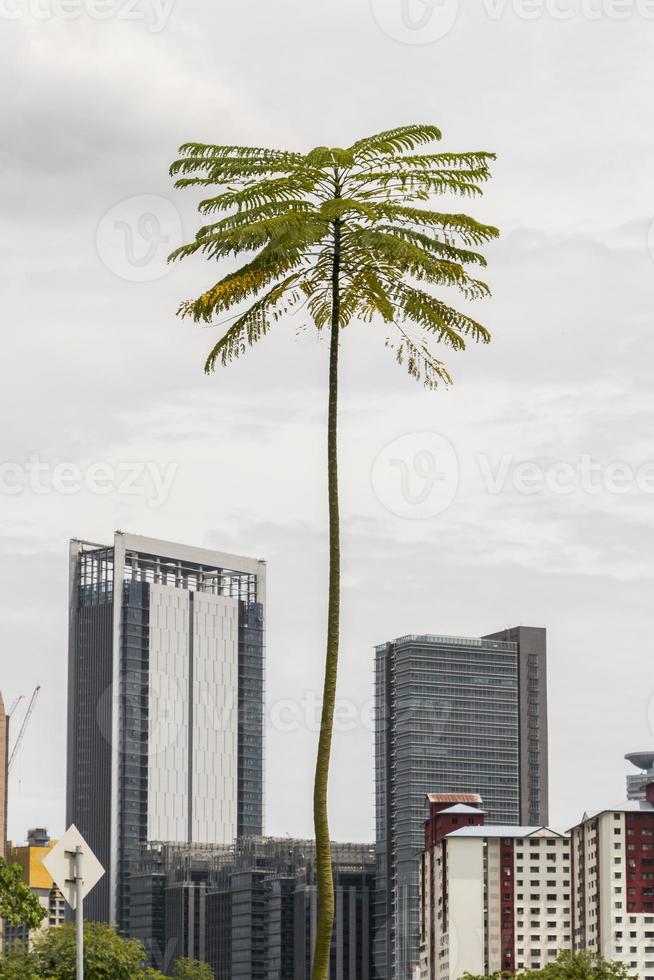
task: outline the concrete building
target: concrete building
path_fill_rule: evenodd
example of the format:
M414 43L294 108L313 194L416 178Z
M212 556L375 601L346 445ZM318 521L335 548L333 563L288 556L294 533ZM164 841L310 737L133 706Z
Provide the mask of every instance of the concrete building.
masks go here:
M130 873L144 843L157 840L185 843L230 843L238 835L261 834L263 823L263 742L265 562L118 532L111 547L73 540L70 551L67 801L67 822L76 824L108 872L84 904L88 919L115 922L130 935Z
M8 754L9 732L9 718L7 714L1 692L0 693L0 857L5 857L6 851L7 825L8 799ZM0 951L4 944L4 923L0 918Z
M7 945L19 940L24 946L30 946L38 933L44 929L62 925L65 917L65 904L63 896L53 882L51 877L43 865L43 860L58 841L51 840L46 830L41 828L28 831L27 845L17 846L8 843L7 854L8 861L19 865L23 873L23 881L37 897L41 905L48 913L42 924L41 929L29 931L23 926L12 926L6 923L5 932Z
M487 975L537 969L554 960L561 950L571 948L572 918L570 836L543 826L487 826L478 794L428 794L429 816L425 826L425 850L421 858L420 959L422 980L456 980L464 974Z
M156 844L144 849L140 869L132 875L133 935L145 944L152 966L168 973L177 957L197 958L209 962L217 978L236 980L310 980L317 919L317 891L314 841L287 839L251 838L236 841L232 848ZM336 910L329 980L374 980L372 949L375 856L372 844L332 844Z
M654 781L647 784L645 800L629 800L605 810L586 814L572 832L573 926L573 949L578 950L586 949L622 963L641 980L654 980Z
M561 950L586 951L623 964L638 980L654 980L654 780L647 783L644 799L630 799L603 810L586 813L567 835L545 827L505 827L485 825L479 796L431 794L421 867L421 976L426 980L453 980L466 972L481 974L538 969L554 959Z
M548 821L547 691L546 630L521 626L483 637L409 635L378 646L375 657L376 728L375 733L377 870L375 937L375 965L381 980L414 980L419 970L419 855L424 845L424 798L430 792L452 793L473 791L483 797L489 823L540 826Z
M7 714L1 692L0 693L0 856L4 857L6 852L7 830L8 792L8 753L9 731L9 718Z

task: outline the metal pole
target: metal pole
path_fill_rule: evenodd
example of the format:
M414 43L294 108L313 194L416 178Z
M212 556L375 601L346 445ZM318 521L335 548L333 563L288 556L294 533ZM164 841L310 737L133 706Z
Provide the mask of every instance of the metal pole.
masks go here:
M75 850L75 880L76 902L76 980L84 980L84 958L83 919L83 851L82 847L78 845Z

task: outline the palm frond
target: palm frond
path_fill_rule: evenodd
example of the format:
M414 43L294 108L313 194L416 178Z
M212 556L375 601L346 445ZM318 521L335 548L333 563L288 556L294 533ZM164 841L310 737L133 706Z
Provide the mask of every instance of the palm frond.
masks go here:
M182 317L192 317L196 322L202 320L209 322L216 313L225 311L257 294L262 290L284 277L287 273L299 269L304 261L304 249L300 245L294 249L280 249L268 244L253 260L234 272L228 274L195 300L187 301L180 306L179 312Z
M267 203L278 203L304 200L315 188L315 179L303 172L290 176L286 176L274 179L264 179L248 183L243 187L230 189L214 197L202 200L197 209L203 214L210 214L229 210L235 208L239 210L263 205Z
M484 284L470 278L461 263L438 258L426 251L423 247L392 233L374 228L364 228L355 233L363 257L372 254L380 256L396 270L398 277L411 276L418 280L440 285L455 286L472 298L479 298L487 293L487 288Z
M464 214L454 214L438 212L407 206L393 202L380 202L374 205L381 219L388 219L395 223L403 221L417 226L440 229L444 232L456 234L464 244L479 245L498 237L500 231L493 226L483 224Z
M398 308L398 316L403 321L409 320L436 336L437 341L458 350L465 349L465 341L469 337L476 342L488 343L490 339L490 332L475 320L418 288L402 283L396 286L394 293Z
M487 266L487 260L481 253L462 248L448 241L403 225L388 225L376 224L374 231L393 235L422 249L429 254L463 266L467 264L476 264L483 267Z
M436 389L440 383L449 386L452 382L452 378L445 364L433 354L427 343L421 340L416 342L398 325L399 342L395 342L390 336L386 340L386 346L395 352L396 362L400 365L405 365L409 375L429 389Z
M442 140L442 134L438 127L430 124L424 125L417 124L399 127L381 132L357 141L349 148L353 155L360 158L372 154L382 154L393 155L423 145Z
M180 247L170 255L171 261L199 252L213 258L219 258L254 251L268 244L277 245L278 251L283 252L286 248L295 249L299 246L320 240L328 231L328 224L317 216L293 211L239 226L209 232L205 235L199 235L194 242Z
M216 363L219 359L223 366L243 354L248 345L251 346L267 333L272 323L280 319L300 298L299 290L292 288L297 285L298 275L291 275L276 285L263 296L258 299L247 311L238 318L214 346L205 363L205 373L210 373L215 370Z

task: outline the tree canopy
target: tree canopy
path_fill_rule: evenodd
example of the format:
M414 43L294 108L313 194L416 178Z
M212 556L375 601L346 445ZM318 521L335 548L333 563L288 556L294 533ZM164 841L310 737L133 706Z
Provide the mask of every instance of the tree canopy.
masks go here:
M0 980L39 980L33 958L22 943L12 943L0 957Z
M84 926L84 960L85 980L144 980L148 975L145 965L146 957L143 945L139 942L121 937L114 928L106 924L87 922ZM33 959L38 977L59 980L76 980L76 937L74 924L66 924L60 927L48 929L38 936L34 944Z
M76 937L74 924L44 930L36 939L32 951L28 951L21 943L14 943L0 957L0 980L76 980ZM124 938L112 927L106 924L89 922L84 924L84 962L85 980L165 980L164 974L146 966L146 952L141 942ZM180 958L175 962L172 973L173 980L214 980L214 974L209 964L196 960Z
M38 898L23 881L23 873L20 865L7 862L4 858L0 858L0 919L5 919L10 926L23 926L29 930L38 928L48 913L40 903Z
M214 980L214 973L210 966L206 963L195 959L180 958L175 961L172 973L173 980Z
M227 272L197 298L183 302L178 312L197 321L231 323L208 355L205 368L208 372L240 355L289 312L306 317L319 330L330 325L334 314L334 276L338 283L337 323L343 328L353 320L378 320L387 327L386 343L413 376L431 387L450 380L450 373L429 345L432 340L460 351L468 340L489 341L489 330L432 289L474 300L488 295L488 286L473 273L487 264L478 247L499 235L497 229L464 214L421 206L438 195L472 197L480 195L495 155L485 151L437 152L430 146L442 138L435 125L408 125L358 140L348 148L318 147L306 153L264 148L186 143L170 169L178 187L213 188L210 196L198 203L200 213L210 219L197 230L195 239L172 252L172 261L199 253L213 261L244 256L243 265Z
M606 960L602 956L586 951L576 952L564 951L559 954L557 959L540 969L523 971L517 974L520 980L628 980L631 975L629 969L621 962ZM469 974L464 974L461 980L488 980L488 977L479 977ZM494 974L492 980L503 980L503 975L499 972Z

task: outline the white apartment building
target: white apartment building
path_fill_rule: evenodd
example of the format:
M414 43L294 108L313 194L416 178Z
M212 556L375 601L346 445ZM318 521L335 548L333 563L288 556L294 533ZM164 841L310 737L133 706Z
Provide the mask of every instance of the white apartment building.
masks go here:
M643 799L630 799L609 809L588 813L568 834L543 827L485 826L480 797L475 795L429 794L429 817L425 826L425 849L421 861L421 980L455 980L467 972L485 975L542 968L563 950L587 951L624 964L638 980L654 980L654 780L643 787Z
M628 800L613 808L585 815L579 825L572 829L573 902L573 949L578 950L586 949L622 963L642 980L654 980L654 783L648 783L645 800Z
M480 797L444 798L445 794L429 795L430 816L426 826L426 849L422 857L421 892L421 977L425 980L455 980L465 973L488 974L539 968L554 960L562 949L570 949L572 937L572 908L570 836L547 827L485 826Z

